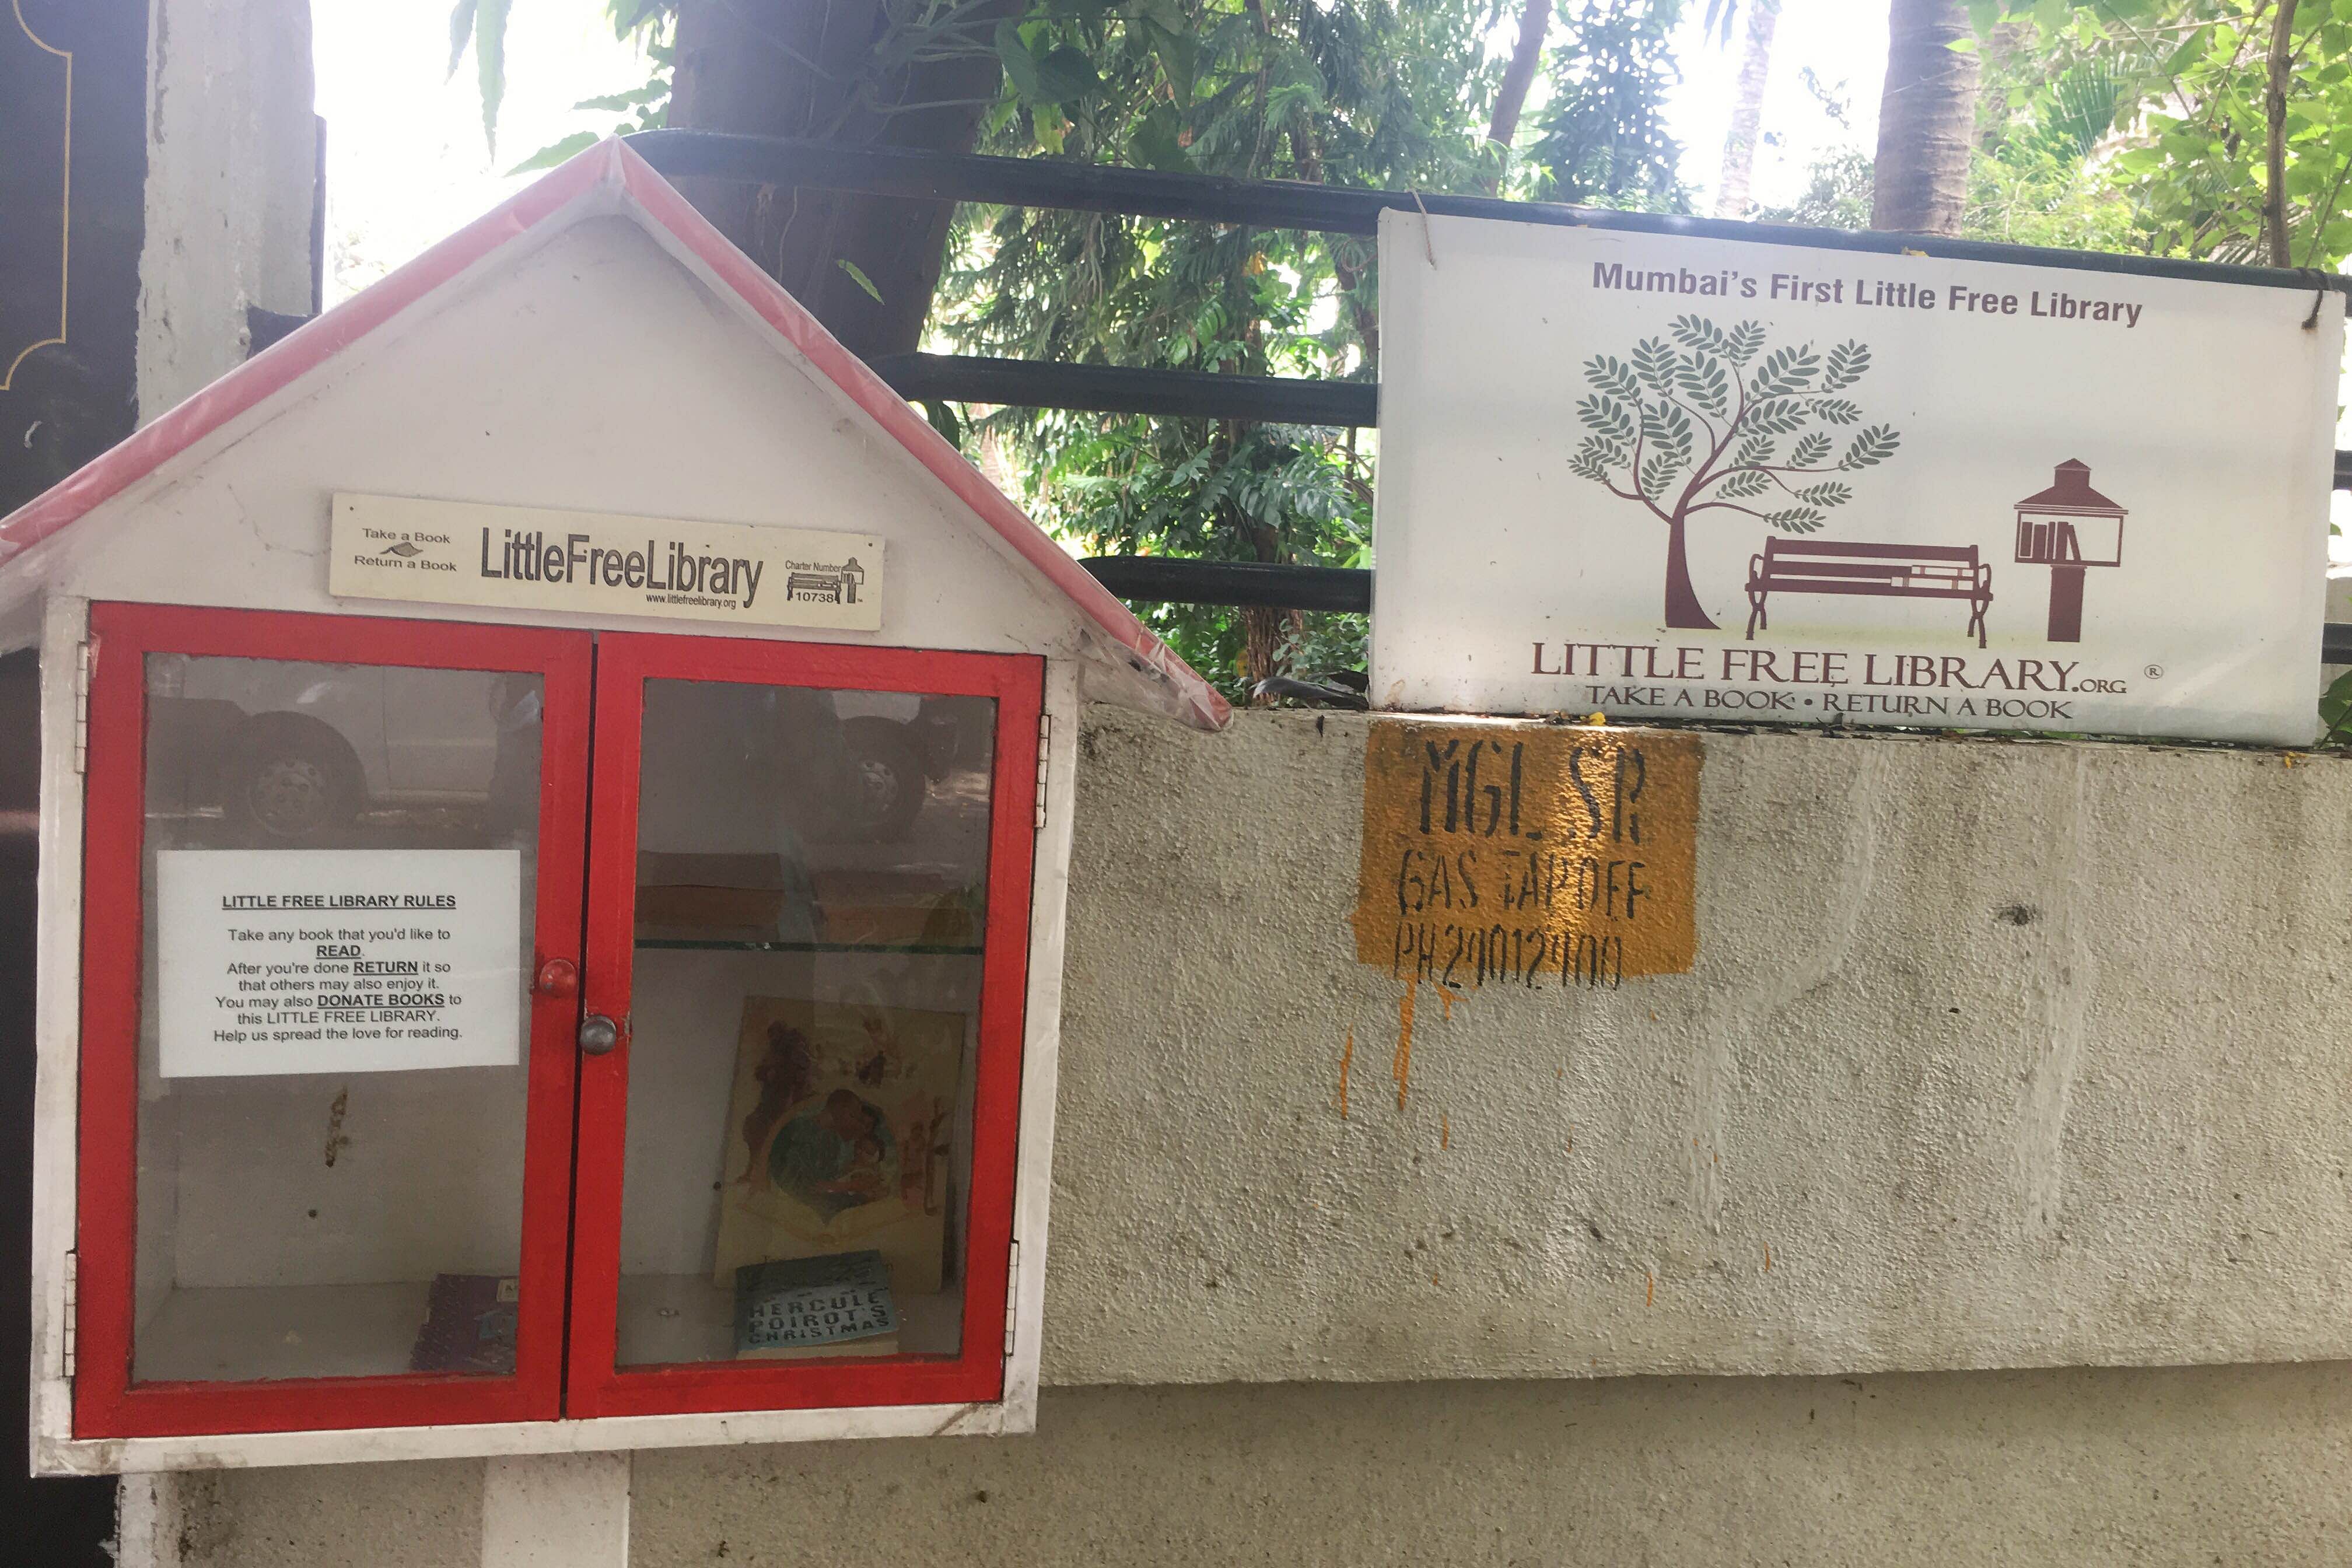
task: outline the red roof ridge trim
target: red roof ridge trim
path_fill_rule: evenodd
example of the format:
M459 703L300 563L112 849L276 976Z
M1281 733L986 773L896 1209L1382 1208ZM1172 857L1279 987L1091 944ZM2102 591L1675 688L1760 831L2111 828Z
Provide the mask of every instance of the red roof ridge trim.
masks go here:
M1232 717L1227 701L1076 562L778 284L731 244L642 157L614 137L584 151L373 285L226 374L0 521L0 573L26 551L49 538L514 241L600 191L615 191L667 234L1043 575L1099 628L1134 669L1168 685L1184 718L1200 729L1221 730Z

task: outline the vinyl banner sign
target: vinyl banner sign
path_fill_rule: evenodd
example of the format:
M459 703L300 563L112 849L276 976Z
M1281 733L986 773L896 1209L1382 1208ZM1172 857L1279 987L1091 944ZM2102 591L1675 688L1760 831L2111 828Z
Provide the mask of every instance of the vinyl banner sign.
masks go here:
M341 596L871 631L880 628L882 542L874 536L340 493L333 498L329 592Z
M1389 213L1382 228L1381 437L1371 696L1386 709L2180 735L2299 745L2315 738L2343 298L2309 289Z

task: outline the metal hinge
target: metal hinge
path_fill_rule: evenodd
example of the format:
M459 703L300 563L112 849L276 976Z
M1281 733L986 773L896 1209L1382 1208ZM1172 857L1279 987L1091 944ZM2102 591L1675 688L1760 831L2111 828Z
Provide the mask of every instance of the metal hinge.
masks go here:
M78 1308L78 1250L69 1250L64 1255L65 1273L63 1334L63 1376L69 1380L75 1376L77 1363Z
M1047 773L1050 752L1051 716L1041 712L1039 729L1034 826L1041 831L1046 824Z
M86 640L77 645L77 668L75 679L76 713L73 748L74 768L77 774L86 773L90 695L95 656L94 643Z
M1008 1358L1013 1354L1016 1339L1018 1320L1017 1313L1020 1275L1020 1243L1015 1239L1011 1243L1005 1317L1003 1353Z

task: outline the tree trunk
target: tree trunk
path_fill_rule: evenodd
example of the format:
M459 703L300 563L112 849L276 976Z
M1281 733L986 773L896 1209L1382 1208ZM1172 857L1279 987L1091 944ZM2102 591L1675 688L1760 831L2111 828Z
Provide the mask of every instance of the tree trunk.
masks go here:
M674 84L668 122L673 127L969 153L974 143L982 106L998 89L1000 66L984 45L885 76L871 66L893 23L882 0L683 0L678 13ZM679 182L686 195L728 237L771 272L853 351L866 356L917 349L940 272L953 207L945 203L698 179ZM989 0L976 15L1012 14L1014 0ZM839 263L845 259L873 284L878 301ZM945 104L938 108L898 110L904 104Z
M2266 116L2266 182L2263 210L2263 220L2273 266L2283 268L2294 266L2289 235L2285 190L2285 141L2286 91L2293 69L2293 30L2299 0L2277 0L2267 60Z
M1685 522L1679 519L1670 522L1664 591L1665 623L1670 628L1714 630L1718 628L1697 598L1690 580L1685 547Z
M1963 0L1891 0L1889 55L1880 110L1872 228L1927 235L1957 234L1966 199L1979 74L1979 56L1949 47L1972 36Z
M1780 0L1750 0L1735 106L1726 141L1715 210L1717 217L1738 219L1748 216L1752 172Z
M1507 152L1513 142L1524 103L1538 70L1552 12L1552 0L1525 0L1518 30L1490 120L1487 140ZM1497 181L1490 179L1486 187L1491 194L1496 187Z

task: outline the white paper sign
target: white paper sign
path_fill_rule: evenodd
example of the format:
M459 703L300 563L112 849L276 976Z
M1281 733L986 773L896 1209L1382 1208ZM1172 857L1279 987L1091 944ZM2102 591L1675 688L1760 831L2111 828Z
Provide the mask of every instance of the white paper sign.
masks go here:
M2332 291L1593 229L1440 218L1390 213L1382 221L1381 426L1371 698L1381 708L2181 735L2297 744L2314 738L2343 298Z
M324 850L317 851L162 851L157 856L160 1073L164 1078L381 1071L516 1064L522 1035L521 856L515 850Z
M883 542L876 536L340 493L333 498L329 591L338 596L863 630L881 627Z

